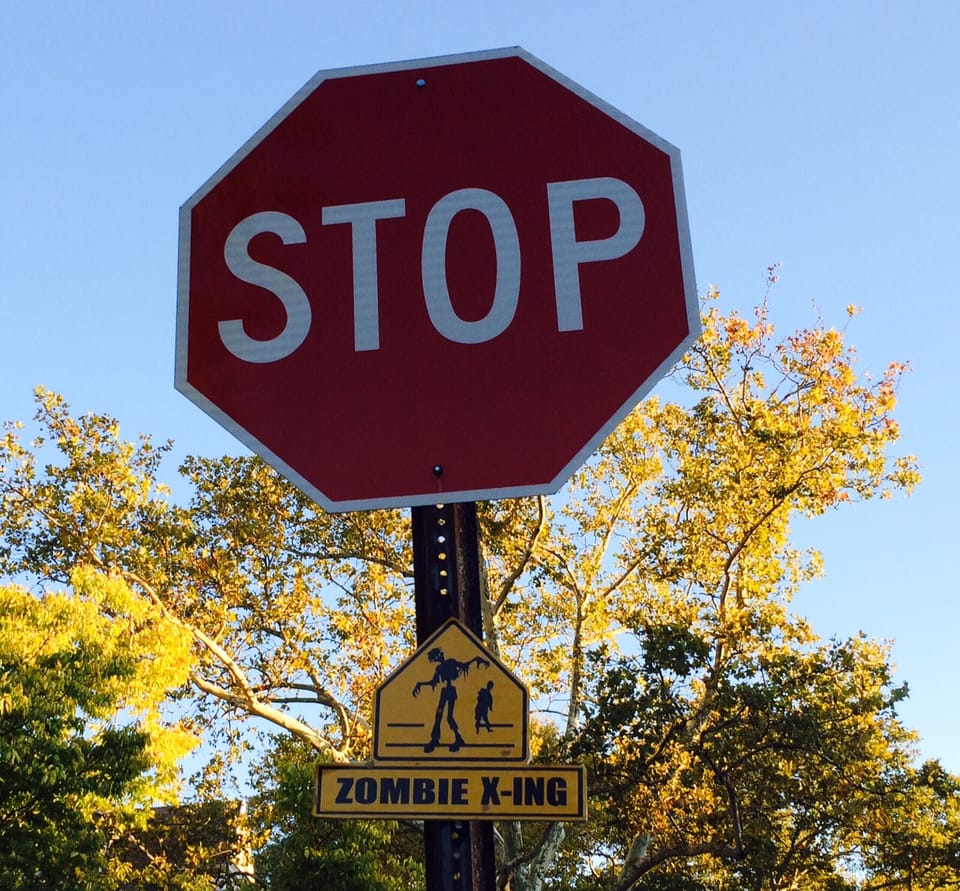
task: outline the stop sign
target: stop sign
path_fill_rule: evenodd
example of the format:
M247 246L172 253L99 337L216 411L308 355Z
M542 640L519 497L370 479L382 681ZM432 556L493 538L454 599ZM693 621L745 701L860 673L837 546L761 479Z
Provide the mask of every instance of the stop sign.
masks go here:
M519 48L318 73L181 207L176 387L329 511L497 498L556 491L698 335L699 320L678 150Z

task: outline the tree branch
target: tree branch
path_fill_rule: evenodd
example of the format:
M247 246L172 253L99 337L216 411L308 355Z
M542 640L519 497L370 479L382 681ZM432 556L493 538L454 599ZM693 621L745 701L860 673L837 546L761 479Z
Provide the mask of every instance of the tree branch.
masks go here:
M497 614L517 581L528 567L539 540L544 530L546 513L544 500L543 496L538 496L537 500L538 508L538 518L537 523L518 564L501 585L492 607L493 616Z
M707 843L682 845L663 849L653 854L648 855L632 864L626 864L617 883L613 886L612 891L628 891L644 875L659 865L672 859L690 858L710 854L725 859L735 858L740 859L741 855L734 849L721 842L711 842Z

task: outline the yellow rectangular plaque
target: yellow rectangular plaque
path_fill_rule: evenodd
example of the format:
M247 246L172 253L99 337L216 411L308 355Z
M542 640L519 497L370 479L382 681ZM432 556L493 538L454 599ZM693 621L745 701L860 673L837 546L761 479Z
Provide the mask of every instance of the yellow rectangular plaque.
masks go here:
M315 816L340 818L393 819L397 818L495 820L586 820L585 768L578 766L512 766L487 765L439 766L423 764L414 766L323 765L318 767L314 809Z

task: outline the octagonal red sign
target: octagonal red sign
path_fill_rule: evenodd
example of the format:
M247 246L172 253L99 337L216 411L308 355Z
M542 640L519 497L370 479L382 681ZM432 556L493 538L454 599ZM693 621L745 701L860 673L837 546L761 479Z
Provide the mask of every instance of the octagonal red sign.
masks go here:
M699 334L698 312L678 150L519 48L318 73L181 208L176 387L328 510L352 510L555 492Z

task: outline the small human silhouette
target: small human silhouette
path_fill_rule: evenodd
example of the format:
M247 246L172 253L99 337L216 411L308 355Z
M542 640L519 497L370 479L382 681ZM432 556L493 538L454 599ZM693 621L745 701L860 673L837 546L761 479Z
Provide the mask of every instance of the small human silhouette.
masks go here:
M429 744L424 746L424 753L430 753L439 745L441 724L445 710L448 725L454 733L454 742L449 747L450 752L455 752L465 744L454 716L457 693L454 683L462 676L466 676L472 664L488 669L490 662L478 656L464 663L452 658L445 658L443 651L439 648L433 648L428 654L429 661L438 663L433 676L429 681L418 682L413 689L413 696L417 698L423 686L428 685L434 690L438 684L442 685Z
M478 734L482 725L489 732L493 732L493 728L490 722L489 715L493 708L493 700L492 689L494 685L494 681L488 681L485 687L479 689L477 695L477 700L475 708L475 725L476 731Z

